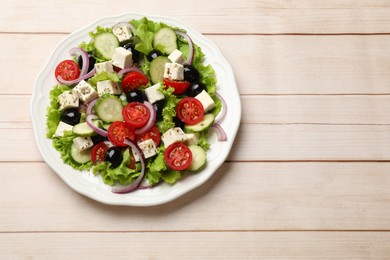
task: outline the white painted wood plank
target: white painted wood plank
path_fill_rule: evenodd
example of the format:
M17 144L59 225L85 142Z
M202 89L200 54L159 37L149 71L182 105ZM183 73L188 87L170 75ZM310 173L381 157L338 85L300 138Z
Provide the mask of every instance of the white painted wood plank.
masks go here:
M206 36L218 46L233 68L240 94L384 94L389 94L390 76L388 69L390 65L389 57L390 53L390 37L381 35L363 36L302 36L298 35L280 36L260 36L246 35L242 36L228 35L208 35ZM67 35L39 34L0 34L0 39L3 44L0 50L0 54L7 62L7 67L16 69L8 70L1 70L0 75L7 83L0 88L0 94L31 94L35 79L54 48ZM236 46L246 46L237 51ZM22 64L27 69L20 69Z
M390 191L388 187L390 183L390 163L226 163L202 186L176 200L163 205L146 208L102 205L73 191L44 163L22 163L16 164L2 163L0 169L0 189L5 196L0 196L0 232L76 232L89 231L94 232L125 231L213 231L302 230L390 230Z
M135 12L143 14L162 15L175 18L187 23L203 33L381 33L390 31L389 3L385 0L367 1L354 1L350 0L338 1L267 1L234 0L228 2L219 0L211 2L206 0L192 1L175 0L169 3L150 1L131 1L131 9L123 7L130 4L124 0L118 0L114 2L108 2L101 0L95 0L93 12L87 12L90 8L90 3L70 0L59 8L58 2L46 0L28 3L21 0L6 0L1 2L0 25L0 31L13 32L69 32L74 31L102 17L121 14L125 12Z
M0 250L5 259L39 258L52 259L105 259L109 258L124 259L174 259L255 259L263 258L272 259L321 259L330 258L359 259L376 258L385 259L390 253L388 245L390 241L390 232L384 232L287 232L221 232L172 233L168 232L146 233L74 233L0 234Z

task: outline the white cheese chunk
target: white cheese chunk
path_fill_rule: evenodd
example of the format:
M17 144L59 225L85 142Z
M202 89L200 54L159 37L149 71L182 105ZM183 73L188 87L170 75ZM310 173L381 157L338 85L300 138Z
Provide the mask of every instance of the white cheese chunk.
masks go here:
M154 142L152 139L148 139L144 141L138 143L138 147L140 148L143 153L145 159L149 158L157 154L158 152ZM135 161L139 161L140 159L138 155L139 154L134 153L134 151L132 151L134 156Z
M72 92L76 93L82 102L86 104L95 99L98 97L98 93L97 92L90 84L83 80L82 80L73 88Z
M59 125L58 125L55 133L54 136L59 137L60 137L64 136L64 132L67 131L72 131L73 127L73 126L66 123L62 121L60 121Z
M168 60L169 59L174 63L176 63L183 64L185 61L183 54L180 50L176 49L168 56Z
M77 94L71 91L65 91L61 94L60 94L58 98L59 102L59 110L62 110L70 108L77 108L79 105L79 98Z
M111 80L103 80L105 81L101 81L97 82L97 87L98 95L101 96L105 94L110 94L117 95L121 94L121 91L117 83Z
M176 63L165 63L164 70L164 78L167 78L171 80L184 80L184 68L182 64Z
M114 70L111 62L109 61L104 61L106 62L96 63L95 64L96 73L100 73L104 71L112 73L114 73Z
M116 47L112 59L112 65L120 68L123 69L123 68L132 66L133 61L132 60L132 52L122 47Z
M184 135L186 135L186 139L185 141L187 145L197 145L199 142L199 134L197 133L191 133L187 134Z
M164 94L159 91L158 89L159 89L161 85L162 84L158 83L154 85L145 89L145 93L149 102L152 103L154 103L165 98Z
M112 31L114 35L118 38L119 42L123 42L129 40L131 37L131 33L129 27L125 25L121 25L123 26L118 26L114 27Z
M89 137L77 137L73 139L73 144L74 144L76 149L80 152L88 149L92 147L93 147L93 143L91 138Z
M180 127L177 127L170 129L163 134L161 138L166 148L170 145L176 142L185 142L187 138L186 134L183 131Z
M205 112L207 112L212 109L216 106L214 101L210 96L204 89L201 93L194 97L197 99L202 103L203 107Z

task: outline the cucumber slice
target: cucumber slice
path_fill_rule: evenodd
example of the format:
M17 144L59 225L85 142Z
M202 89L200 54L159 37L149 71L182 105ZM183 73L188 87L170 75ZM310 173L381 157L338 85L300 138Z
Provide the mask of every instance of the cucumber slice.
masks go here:
M74 161L75 161L78 163L83 164L89 162L91 159L91 150L93 149L88 149L80 152L80 151L77 150L74 144L72 144L71 149L71 155Z
M94 107L95 110L100 119L107 123L113 122L116 121L123 121L122 111L123 107L121 100L117 97L112 95L104 95L97 101Z
M91 136L95 134L95 131L85 122L83 122L78 124L74 126L73 126L72 130L76 135L83 136ZM94 120L93 123L96 127L99 127L99 122L98 120Z
M115 48L119 47L119 42L116 36L113 34L109 32L105 32L100 34L96 36L94 41L94 45L96 49L102 56L104 58L108 60L112 59L114 52L115 52Z
M198 123L194 125L185 125L185 129L188 130L195 132L199 132L204 130L211 126L213 124L215 117L213 114L209 113L210 114L205 114L202 120Z
M188 146L192 153L192 160L190 166L186 169L189 171L197 171L204 167L206 163L206 153L200 146L196 145L190 145Z
M172 29L167 27L163 27L156 32L154 36L153 43L154 48L168 55L178 48L177 45L177 38L176 34Z
M162 80L164 75L164 68L166 63L170 63L170 60L165 56L159 56L157 57L151 61L150 66L150 72L151 80L153 84L156 84Z

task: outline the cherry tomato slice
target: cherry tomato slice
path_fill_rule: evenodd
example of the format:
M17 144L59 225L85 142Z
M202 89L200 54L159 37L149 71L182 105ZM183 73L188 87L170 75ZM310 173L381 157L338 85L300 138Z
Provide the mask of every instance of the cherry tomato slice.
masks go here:
M191 97L186 97L179 101L179 102L176 107L176 110L177 116L181 121L185 123L185 124L192 125L199 123L202 119L204 115L204 110L203 106L201 102L195 98Z
M55 77L61 76L62 79L68 81L77 79L80 75L80 70L78 65L75 61L71 60L64 60L58 64L55 70Z
M157 147L160 143L161 139L161 135L156 125L154 125L150 130L142 134L136 135L135 141L138 143L141 142L145 141L149 139L152 139Z
M108 129L108 139L116 146L120 146L122 147L127 146L124 142L125 138L127 138L133 141L134 141L135 137L135 133L133 128L129 126L124 122L120 121L116 121L112 123L111 123Z
M108 149L107 145L103 142L101 142L97 144L92 148L91 154L91 158L94 165L98 164L102 162L104 162L104 158L106 153Z
M178 81L170 80L166 78L164 78L163 81L166 88L170 87L174 88L174 90L173 94L178 95L184 94L187 90L189 88L190 84L188 81Z
M140 128L144 126L148 121L150 117L150 112L148 108L143 104L138 102L132 102L130 103L129 103L123 108L122 113L124 119L126 123L135 128Z
M126 93L138 89L139 87L147 85L149 81L147 77L143 74L139 72L134 71L126 74L122 81L122 89L124 93Z
M179 142L176 142L167 147L167 148L164 153L164 158L168 166L169 167L174 170L181 171L179 170L184 170L190 166L192 159L192 153L188 146L183 143Z

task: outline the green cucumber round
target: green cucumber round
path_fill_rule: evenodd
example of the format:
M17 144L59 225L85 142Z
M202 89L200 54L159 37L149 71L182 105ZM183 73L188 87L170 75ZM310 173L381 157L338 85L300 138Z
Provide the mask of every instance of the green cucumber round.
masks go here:
M83 122L73 126L72 130L73 132L73 133L79 136L91 136L95 134L95 131L86 123L88 122ZM99 122L98 120L94 120L93 123L96 127L99 127Z
M105 32L105 33L98 34L95 38L94 43L94 45L97 51L101 54L103 58L108 60L112 59L113 55L115 51L115 48L119 47L119 42L117 38L114 34L109 32Z
M91 150L93 149L89 149L82 151L78 151L74 144L72 144L71 149L71 156L75 162L82 164L89 162L91 159Z
M150 66L150 75L152 83L155 84L159 83L163 79L165 66L166 63L170 63L170 60L165 56L159 56L157 57L151 61Z
M110 123L116 121L123 121L122 111L123 107L122 102L118 97L111 95L104 95L97 101L94 107L95 110L100 119L107 123Z
M167 27L163 27L156 32L154 36L153 43L154 48L162 52L163 53L168 55L178 48L177 43L177 38L176 34L173 29Z
M192 160L190 166L186 169L189 171L197 171L204 167L206 163L206 153L200 146L196 145L190 145L187 147L191 150L192 156Z
M209 113L210 114L205 114L202 120L198 123L194 125L185 125L185 129L194 132L200 132L207 129L208 128L213 124L215 117L213 114Z

